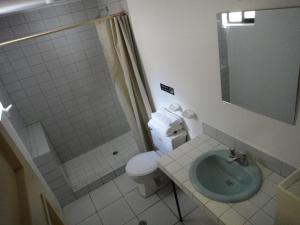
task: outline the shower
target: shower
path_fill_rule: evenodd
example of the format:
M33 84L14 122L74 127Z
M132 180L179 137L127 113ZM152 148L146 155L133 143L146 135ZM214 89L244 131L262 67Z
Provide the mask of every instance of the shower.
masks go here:
M98 16L95 12L98 6L96 0L86 5L84 1L35 10L30 12L16 14L1 18L2 21L7 21L8 25L5 29L11 29L13 34L0 37L0 43L7 43L0 47L1 68L0 73L0 100L5 106L12 103L12 111L8 117L30 153L34 161L50 187L62 205L64 205L123 173L127 161L140 151L137 145L121 106L111 78L102 48L100 44L95 26L89 22L81 22L75 23L79 18L83 19ZM58 27L68 27L57 31Z

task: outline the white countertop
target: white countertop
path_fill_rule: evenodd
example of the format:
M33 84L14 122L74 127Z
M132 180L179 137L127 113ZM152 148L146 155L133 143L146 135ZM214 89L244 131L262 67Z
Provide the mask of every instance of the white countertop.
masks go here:
M219 202L209 199L194 189L192 184L189 179L189 169L193 161L199 156L207 151L221 149L229 149L217 141L203 134L182 145L168 154L161 157L158 162L159 168L171 179L189 196L196 202L199 207L203 209L208 216L217 224L224 225L273 225L274 221L276 204L276 187L284 178L259 164L263 174L263 184L260 191L250 199L239 203L225 203Z

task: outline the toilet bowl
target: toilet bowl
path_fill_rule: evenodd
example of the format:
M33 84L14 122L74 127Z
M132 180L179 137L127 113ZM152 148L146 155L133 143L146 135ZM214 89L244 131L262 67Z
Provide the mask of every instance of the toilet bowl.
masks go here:
M168 179L162 172L158 167L157 161L162 155L166 154L186 141L186 137L187 133L183 130L177 134L172 137L159 137L153 130L151 131L154 144L161 147L156 151L151 151L145 152L138 154L132 158L128 161L125 169L127 174L131 179L137 183L140 194L146 198L154 193L163 186L167 183ZM162 143L157 143L158 140Z
M160 170L157 165L157 162L160 157L159 153L155 151L149 151L147 152L141 153L135 156L129 160L126 166L126 172L129 177L137 183L140 194L146 198L151 195L167 182L167 178Z

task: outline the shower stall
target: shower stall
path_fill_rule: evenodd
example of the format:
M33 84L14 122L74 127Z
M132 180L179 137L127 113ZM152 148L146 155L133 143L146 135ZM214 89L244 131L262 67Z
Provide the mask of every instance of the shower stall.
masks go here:
M12 111L8 117L30 153L40 171L62 205L66 204L94 189L124 172L124 167L129 159L140 151L131 133L128 123L118 100L104 57L102 48L99 42L95 26L87 24L14 43L0 47L0 101L5 104L13 104ZM43 32L80 21L99 16L101 11L96 0L78 1L66 4L15 14L0 18L1 32L0 42L4 42L33 34L39 32Z

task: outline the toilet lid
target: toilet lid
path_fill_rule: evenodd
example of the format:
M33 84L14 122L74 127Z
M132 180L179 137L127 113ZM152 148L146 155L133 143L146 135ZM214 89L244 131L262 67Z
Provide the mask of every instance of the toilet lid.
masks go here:
M135 176L141 176L149 174L158 168L157 163L158 158L159 160L159 155L154 151L148 151L150 152L141 153L135 156L129 160L126 166L126 173L127 171L128 175Z

